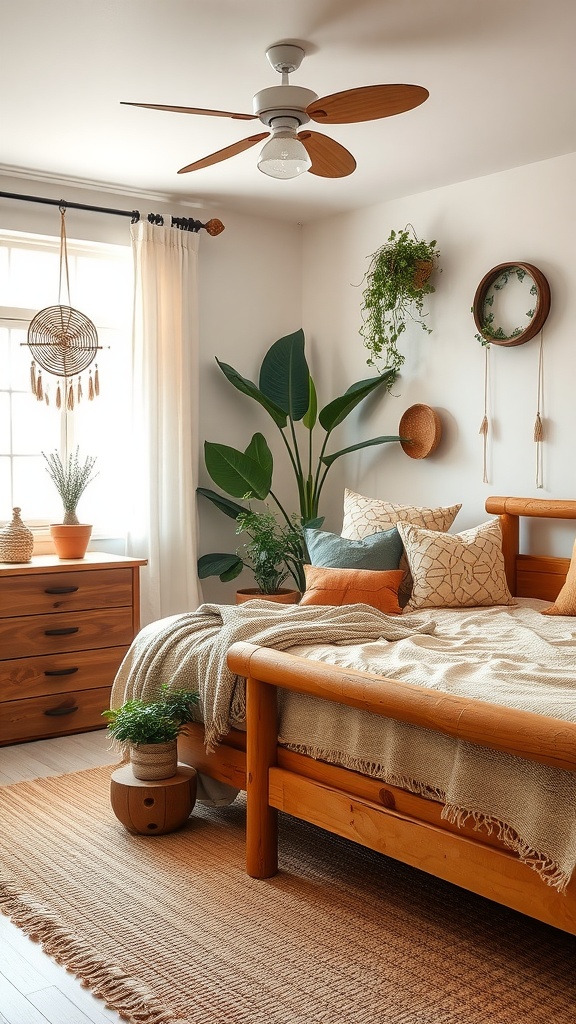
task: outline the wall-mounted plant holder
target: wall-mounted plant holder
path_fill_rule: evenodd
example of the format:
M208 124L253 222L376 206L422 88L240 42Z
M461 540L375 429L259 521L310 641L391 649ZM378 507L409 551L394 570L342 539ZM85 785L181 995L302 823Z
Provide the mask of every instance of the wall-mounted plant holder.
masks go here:
M440 442L442 430L441 420L437 412L431 407L421 404L415 404L405 411L400 420L398 431L399 435L402 439L400 443L403 450L410 458L417 459L426 458L434 452Z
M536 487L543 487L542 448L544 430L541 412L543 397L543 337L542 330L550 310L551 301L550 286L544 274L534 265L527 263L503 263L490 270L481 281L475 293L472 310L478 333L476 337L485 348L484 397L484 414L479 432L483 438L483 482L488 484L487 453L487 441L489 430L488 406L489 350L492 345L511 347L522 345L540 333L540 343L538 363L537 408L533 437L536 446Z
M537 335L546 321L550 308L550 286L544 274L530 263L504 263L495 267L484 276L475 293L472 310L480 342L485 345L492 344L508 347L520 346Z

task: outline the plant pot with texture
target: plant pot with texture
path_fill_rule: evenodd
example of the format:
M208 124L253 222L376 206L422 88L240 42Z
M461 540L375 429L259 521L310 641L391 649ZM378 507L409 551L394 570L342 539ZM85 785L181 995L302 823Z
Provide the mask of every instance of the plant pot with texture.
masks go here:
M185 724L192 720L195 706L198 702L198 694L180 690L169 691L168 685L164 684L155 700L132 699L119 708L106 710L103 714L108 724L108 734L129 756L133 774L136 778L146 780L158 780L172 777L177 771L177 738Z

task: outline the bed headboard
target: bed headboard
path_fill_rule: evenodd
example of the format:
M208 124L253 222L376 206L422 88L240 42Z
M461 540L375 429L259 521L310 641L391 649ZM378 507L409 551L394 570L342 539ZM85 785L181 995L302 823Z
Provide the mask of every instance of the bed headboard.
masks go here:
M495 496L487 498L485 506L487 512L494 515L499 515L502 531L502 541L508 585L512 594L519 597L531 597L554 601L563 585L570 562L569 558L550 557L542 555L524 555L519 552L520 517L528 517L572 520L576 520L576 500L531 499L510 497Z

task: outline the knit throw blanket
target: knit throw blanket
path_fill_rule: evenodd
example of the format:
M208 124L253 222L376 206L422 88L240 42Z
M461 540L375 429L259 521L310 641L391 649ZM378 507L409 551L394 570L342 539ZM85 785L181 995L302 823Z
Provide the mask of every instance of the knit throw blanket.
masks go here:
M162 684L199 692L208 750L212 750L233 724L241 723L245 715L245 686L227 666L226 655L232 642L246 641L308 657L482 700L486 700L569 720L576 717L576 630L564 616L546 617L530 607L471 609L461 612L434 610L433 620L424 615L387 616L368 606L285 606L259 600L238 606L204 604L195 612L164 619L146 626L135 640L119 670L111 695L114 708L133 696L154 697ZM313 757L338 764L443 803L443 816L454 823L472 822L478 830L494 832L550 885L563 891L576 865L576 773L555 769L404 723L302 694L279 690L279 743Z
M135 639L116 675L111 698L111 707L118 707L133 697L149 699L155 696L164 682L172 688L199 692L204 725L207 751L211 751L230 727L230 720L242 721L245 714L245 689L243 683L227 666L227 653L233 642L244 641L279 650L303 644L325 643L334 645L357 644L378 640L397 641L419 632L433 633L434 626L413 615L389 616L367 605L331 606L287 606L256 599L237 606L231 605L203 604L194 612L168 617L144 627Z

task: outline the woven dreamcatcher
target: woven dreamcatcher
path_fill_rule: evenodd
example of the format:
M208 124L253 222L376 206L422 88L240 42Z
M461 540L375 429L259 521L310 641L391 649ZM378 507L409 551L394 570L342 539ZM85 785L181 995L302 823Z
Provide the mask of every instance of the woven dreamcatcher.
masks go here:
M44 401L49 405L49 394L43 382L42 371L57 377L55 404L61 409L63 402L68 410L72 410L76 402L81 402L83 395L81 374L90 367L99 349L97 331L91 320L82 313L70 306L70 292L65 223L65 207L60 207L61 221L58 305L50 306L39 311L30 323L26 342L33 356L30 370L32 391L38 401ZM88 399L92 399L99 394L99 383L98 368L96 363L93 375L90 368L87 385ZM61 305L63 277L66 283L68 305Z

